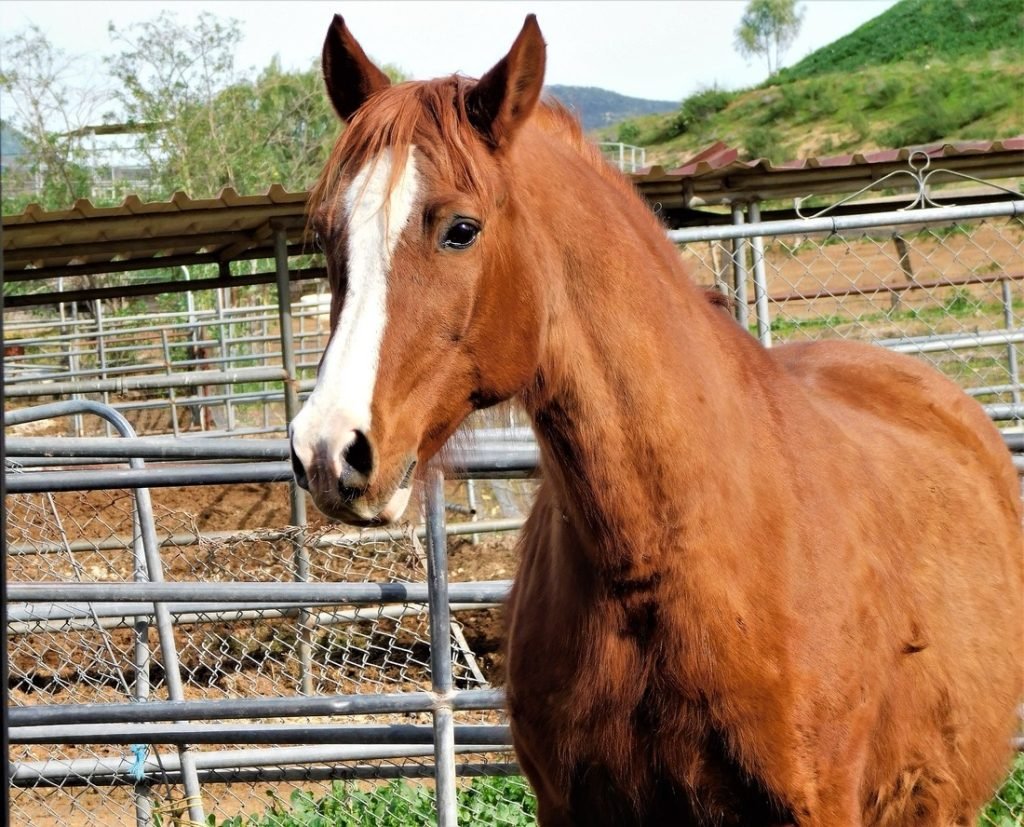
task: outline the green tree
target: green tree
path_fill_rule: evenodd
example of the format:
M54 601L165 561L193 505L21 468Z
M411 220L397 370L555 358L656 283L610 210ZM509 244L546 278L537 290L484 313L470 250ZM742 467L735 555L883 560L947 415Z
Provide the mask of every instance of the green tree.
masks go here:
M796 7L796 0L750 0L735 32L737 49L745 57L759 55L765 58L769 77L780 69L782 56L798 35L803 19L804 9Z
M0 69L0 87L5 99L5 124L16 131L22 150L18 160L4 171L3 190L3 213L18 212L31 202L37 202L49 210L67 207L77 199L90 195L91 184L84 141L87 133L82 129L97 112L101 98L100 90L76 58L55 47L37 27L33 26L2 40L3 65Z
M182 24L174 13L164 12L154 19L133 25L122 31L109 23L111 38L122 45L120 53L106 61L118 87L117 97L129 122L143 126L138 145L161 183L161 196L181 187L192 196L211 193L236 183L226 138L230 118L224 110L213 105L219 93L235 81L234 54L242 35L238 20L222 21L206 11L200 14L193 25Z
M123 50L107 62L120 87L119 97L130 121L146 126L138 143L160 185L155 195L165 197L179 189L196 198L214 195L227 185L243 193L261 192L275 182L293 190L307 187L317 178L340 127L326 97L318 62L303 72L285 72L276 56L254 79L235 73L234 53L242 34L238 20L222 21L205 12L192 25L180 23L173 13L164 12L153 20L134 25L124 33L110 27ZM401 69L388 65L382 69L395 81L406 79Z

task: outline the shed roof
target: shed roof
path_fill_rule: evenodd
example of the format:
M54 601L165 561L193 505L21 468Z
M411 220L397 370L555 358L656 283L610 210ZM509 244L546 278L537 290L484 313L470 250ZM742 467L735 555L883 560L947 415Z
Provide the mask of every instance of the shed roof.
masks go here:
M757 200L793 198L825 193L851 193L871 185L893 172L908 172L912 167L946 170L990 181L1024 176L1024 135L998 141L969 141L824 157L814 157L775 164L765 158L741 162L738 150L717 142L680 166L670 170L655 166L633 176L638 189L650 201L660 203L665 209L676 209ZM934 180L948 182L951 178L937 173ZM892 186L897 187L901 183L894 180Z
M3 216L4 277L8 280L30 280L206 263L221 263L222 280L231 277L225 264L235 260L274 257L274 233L284 231L291 254L305 251L307 192L291 192L276 184L263 194L244 196L227 187L216 198L192 199L182 192L163 202L144 202L132 195L116 207L98 207L83 198L66 210L46 211L33 204L19 214ZM694 207L743 201L787 198L820 193L850 193L876 182L891 172L906 170L915 151L935 166L983 179L1024 178L1024 136L998 141L978 141L792 161L776 165L764 159L741 161L737 150L717 143L672 171L656 166L632 177L640 193L659 210L670 226L679 226ZM11 297L9 304L30 303L23 297Z

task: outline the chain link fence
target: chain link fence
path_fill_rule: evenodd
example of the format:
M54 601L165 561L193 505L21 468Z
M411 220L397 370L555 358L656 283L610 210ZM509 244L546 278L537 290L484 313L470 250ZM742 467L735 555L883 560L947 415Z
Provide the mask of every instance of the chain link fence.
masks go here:
M958 218L954 208L947 218L909 225L831 232L807 233L763 225L764 235L738 239L711 239L683 244L683 255L699 282L717 286L735 300L739 320L767 344L840 338L868 341L927 360L984 404L1019 404L1021 400L1019 349L1024 339L1024 224L1020 218ZM673 233L678 240L686 238L686 230Z

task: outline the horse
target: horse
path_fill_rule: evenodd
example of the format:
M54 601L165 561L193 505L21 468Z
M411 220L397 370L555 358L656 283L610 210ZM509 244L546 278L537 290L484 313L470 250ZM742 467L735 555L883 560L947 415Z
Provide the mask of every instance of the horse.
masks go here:
M1006 447L982 408L942 375L919 361L866 344L826 341L764 348L688 276L663 227L622 175L603 160L565 109L541 99L547 45L531 15L507 54L477 81L461 76L392 85L336 15L324 41L322 64L328 98L345 126L310 197L310 223L324 250L332 295L330 333L314 389L289 428L295 478L325 515L356 525L386 524L402 515L417 475L471 412L514 398L529 414L540 448L543 480L521 537L521 561L507 607L507 703L516 755L537 796L541 826L915 827L968 825L1007 769L1022 684L1024 563L1018 481Z

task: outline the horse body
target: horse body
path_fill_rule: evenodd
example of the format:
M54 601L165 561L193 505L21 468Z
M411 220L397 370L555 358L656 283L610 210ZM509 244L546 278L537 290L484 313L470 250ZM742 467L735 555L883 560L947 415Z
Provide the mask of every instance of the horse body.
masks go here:
M690 282L663 230L619 175L606 167L559 110L535 105L543 75L543 41L530 20L508 56L475 85L458 78L387 89L338 19L325 46L325 76L338 113L352 121L336 152L337 180L320 190L337 329L354 329L345 302L361 303L346 275L345 214L338 195L381 157L412 221L393 245L370 404L360 420L322 391L292 430L296 467L322 509L348 520L389 513L411 452L424 464L470 410L517 394L532 418L542 452L544 482L522 536L522 560L508 608L508 698L517 755L538 795L541 825L860 827L967 824L1005 769L1023 679L1018 661L1024 623L1021 518L1016 475L999 435L978 406L942 376L910 358L847 342L789 345L766 351Z
M632 242L608 230L627 225L628 198L619 213L601 174L587 178L582 209L573 210L564 188L548 184L546 214L572 216L580 241L543 265L553 309L537 382L523 395L543 449L545 483L524 533L522 565L509 606L509 696L517 746L534 781L548 791L545 823L629 824L613 801L627 801L638 823L771 824L795 817L800 824L853 825L867 811L881 824L951 824L983 800L1008 751L996 748L1011 730L1020 669L1006 660L994 682L981 681L1019 628L1020 513L1015 474L999 436L978 406L937 373L908 358L854 343L797 344L765 351L691 286L675 257L643 254L661 243L659 227L640 226ZM685 822L644 819L645 808L679 808L679 801L701 801ZM538 148L523 135L522 150L538 164ZM970 752L996 755L983 772ZM985 781L965 790L964 777L978 772ZM606 204L588 211L587 198Z

